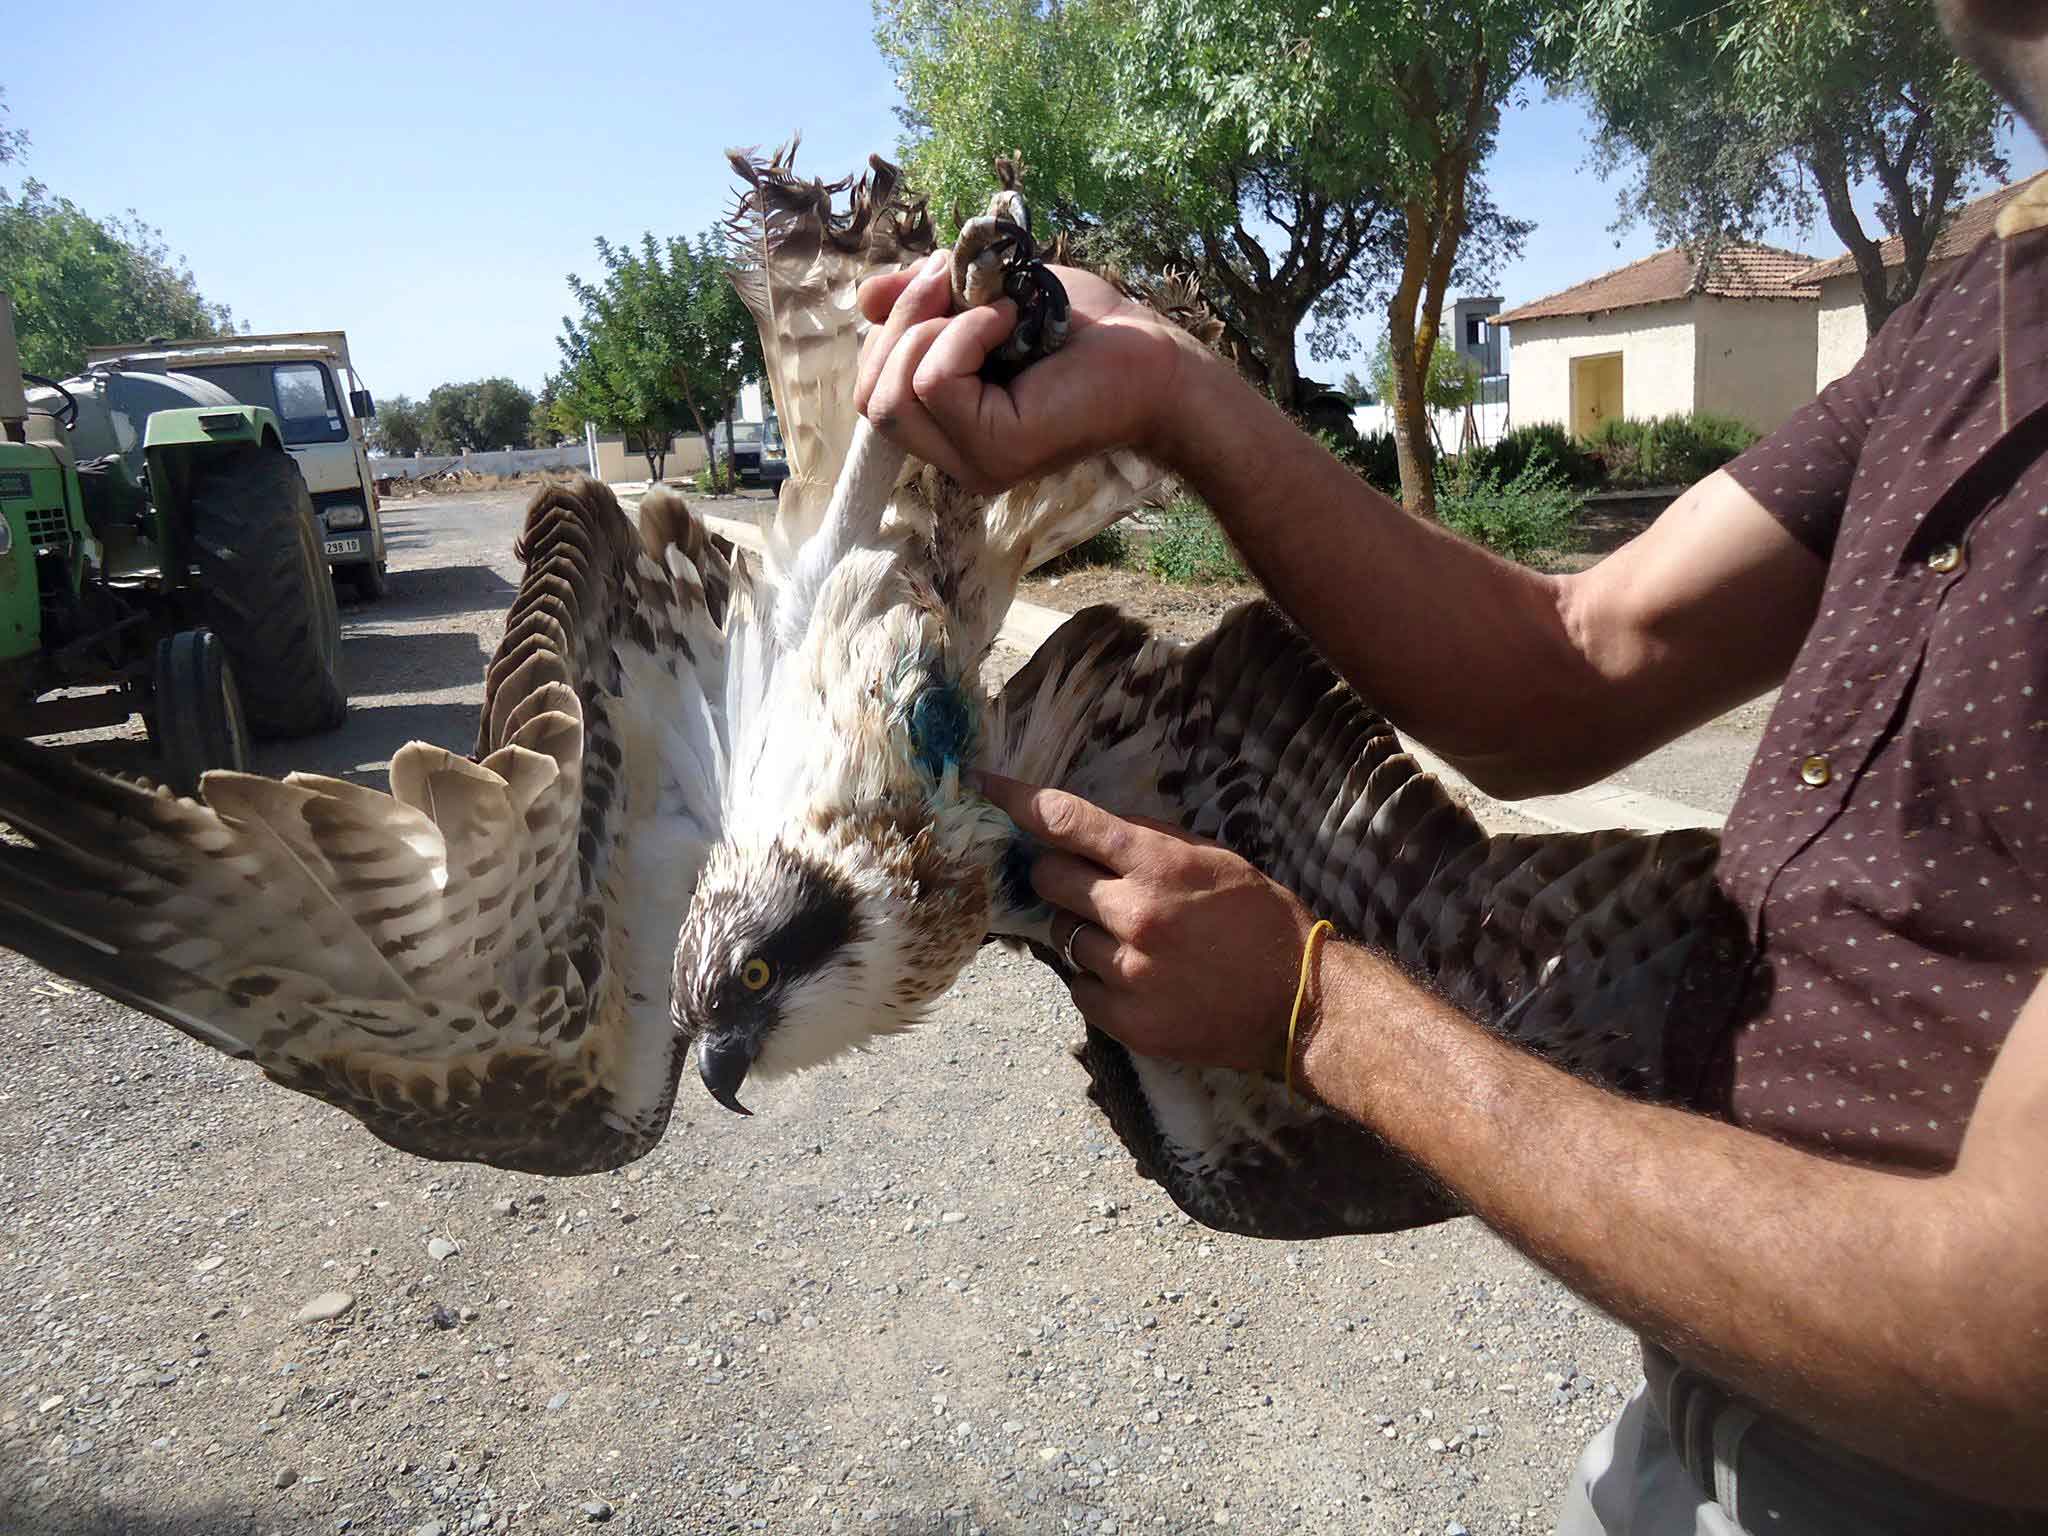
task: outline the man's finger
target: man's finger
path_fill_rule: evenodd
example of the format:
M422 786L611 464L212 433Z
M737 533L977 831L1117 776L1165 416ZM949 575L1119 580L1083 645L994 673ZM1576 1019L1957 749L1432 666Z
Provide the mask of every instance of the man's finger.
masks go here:
M1091 860L1118 874L1127 872L1135 861L1136 840L1146 834L1082 798L1057 790L1031 787L989 776L984 781L983 794L1005 811L1021 829L1044 843Z
M1029 879L1034 892L1055 907L1105 933L1115 931L1114 913L1103 901L1108 889L1116 883L1117 877L1095 862L1055 849L1046 849L1033 861Z
M957 479L964 479L964 466L954 445L934 423L911 385L915 371L924 354L947 324L944 318L932 318L907 329L887 357L863 408L873 426L910 455L924 460Z
M910 266L899 270L870 277L860 284L857 293L857 301L864 317L872 324L880 324L886 320L898 297L921 270L921 266Z
M863 345L855 398L856 409L866 415L871 395L907 333L919 325L950 313L951 291L945 252L937 252L916 270L900 290L877 331L871 334Z

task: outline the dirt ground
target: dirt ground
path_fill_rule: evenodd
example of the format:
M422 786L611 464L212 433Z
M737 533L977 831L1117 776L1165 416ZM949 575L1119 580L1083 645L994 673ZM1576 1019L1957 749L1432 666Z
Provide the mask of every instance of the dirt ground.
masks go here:
M338 1113L274 1087L166 1027L0 955L0 1532L15 1536L521 1531L1013 1533L1239 1530L1493 1535L1546 1529L1572 1458L1637 1375L1630 1338L1468 1220L1389 1238L1306 1244L1255 1243L1194 1228L1143 1180L1083 1097L1083 1073L1066 1055L1079 1023L1058 980L1034 962L991 949L913 1036L761 1094L753 1120L731 1118L686 1083L666 1140L639 1165L609 1176L553 1181L402 1157ZM516 573L509 551L524 496L507 492L394 505L389 599L344 610L354 712L340 733L263 750L265 772L304 766L380 784L392 750L414 736L465 748ZM1196 633L1242 593L1141 591L1126 574L1085 572L1033 586L1034 602L1141 601L1164 625Z

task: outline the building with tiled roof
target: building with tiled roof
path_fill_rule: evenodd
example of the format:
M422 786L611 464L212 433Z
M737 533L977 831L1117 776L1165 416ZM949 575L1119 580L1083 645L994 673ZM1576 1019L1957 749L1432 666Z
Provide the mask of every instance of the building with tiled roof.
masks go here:
M1808 268L1798 278L1817 285L1820 295L1817 315L1816 392L1849 370L1860 356L1869 339L1861 287L1853 257L1846 253ZM1936 239L1922 283L1968 253L1992 233L2000 211L2018 195L2048 177L2048 172L2002 187L1962 207ZM1883 241L1878 250L1888 270L1903 264L1903 241L1897 235Z
M1741 418L1760 431L1769 431L1812 397L1818 282L1804 276L1814 265L1812 257L1767 246L1728 242L1705 263L1681 248L1670 249L1503 313L1492 323L1511 327L1511 412L1516 425L1552 420L1585 437L1614 415L1639 418L1707 411Z

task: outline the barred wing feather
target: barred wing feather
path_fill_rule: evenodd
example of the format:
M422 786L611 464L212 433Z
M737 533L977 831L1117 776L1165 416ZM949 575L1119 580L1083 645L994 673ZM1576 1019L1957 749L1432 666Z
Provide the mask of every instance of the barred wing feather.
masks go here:
M277 1082L341 1107L401 1150L552 1174L601 1170L646 1152L665 1128L684 1051L667 1013L672 947L706 850L721 826L723 618L732 580L723 557L672 492L647 498L637 534L604 486L585 479L546 487L533 499L518 548L526 569L488 680L475 760L416 741L395 755L388 794L330 777L209 773L198 801L110 778L51 748L0 740L0 942L260 1067Z
M1711 878L1718 842L1709 832L1490 835L1404 752L1397 736L1270 606L1246 605L1193 647L1161 639L1108 607L1083 611L1056 632L1006 688L991 716L989 762L1001 772L1070 789L1123 814L1159 817L1238 851L1352 939L1377 947L1482 1023L1563 1067L1632 1096L1687 1101L1699 1094L1742 955L1742 931ZM1091 1028L1079 1052L1095 1099L1139 1164L1184 1210L1213 1227L1264 1237L1302 1238L1415 1226L1459 1213L1455 1202L1391 1148L1352 1122L1289 1098L1269 1079L1142 1058Z

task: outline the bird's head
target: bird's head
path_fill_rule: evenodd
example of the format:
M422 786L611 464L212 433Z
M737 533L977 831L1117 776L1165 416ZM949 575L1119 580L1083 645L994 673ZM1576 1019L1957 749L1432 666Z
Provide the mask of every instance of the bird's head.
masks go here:
M879 813L857 814L797 825L761 847L721 844L706 863L677 947L672 996L674 1023L696 1045L700 1075L711 1094L729 1108L745 1114L737 1093L745 1079L787 1076L912 1026L971 959L989 928L991 877L986 865L945 857L933 825Z
M678 941L671 997L674 1023L696 1045L700 1073L713 1096L736 1111L743 1080L788 1075L912 1026L969 963L989 931L992 907L1000 899L1003 855L1014 833L1005 816L962 783L962 766L973 759L977 729L973 679L951 665L933 609L895 608L887 623L852 627L838 656L815 672L816 686L779 699L776 736L750 781L749 810L707 858Z

